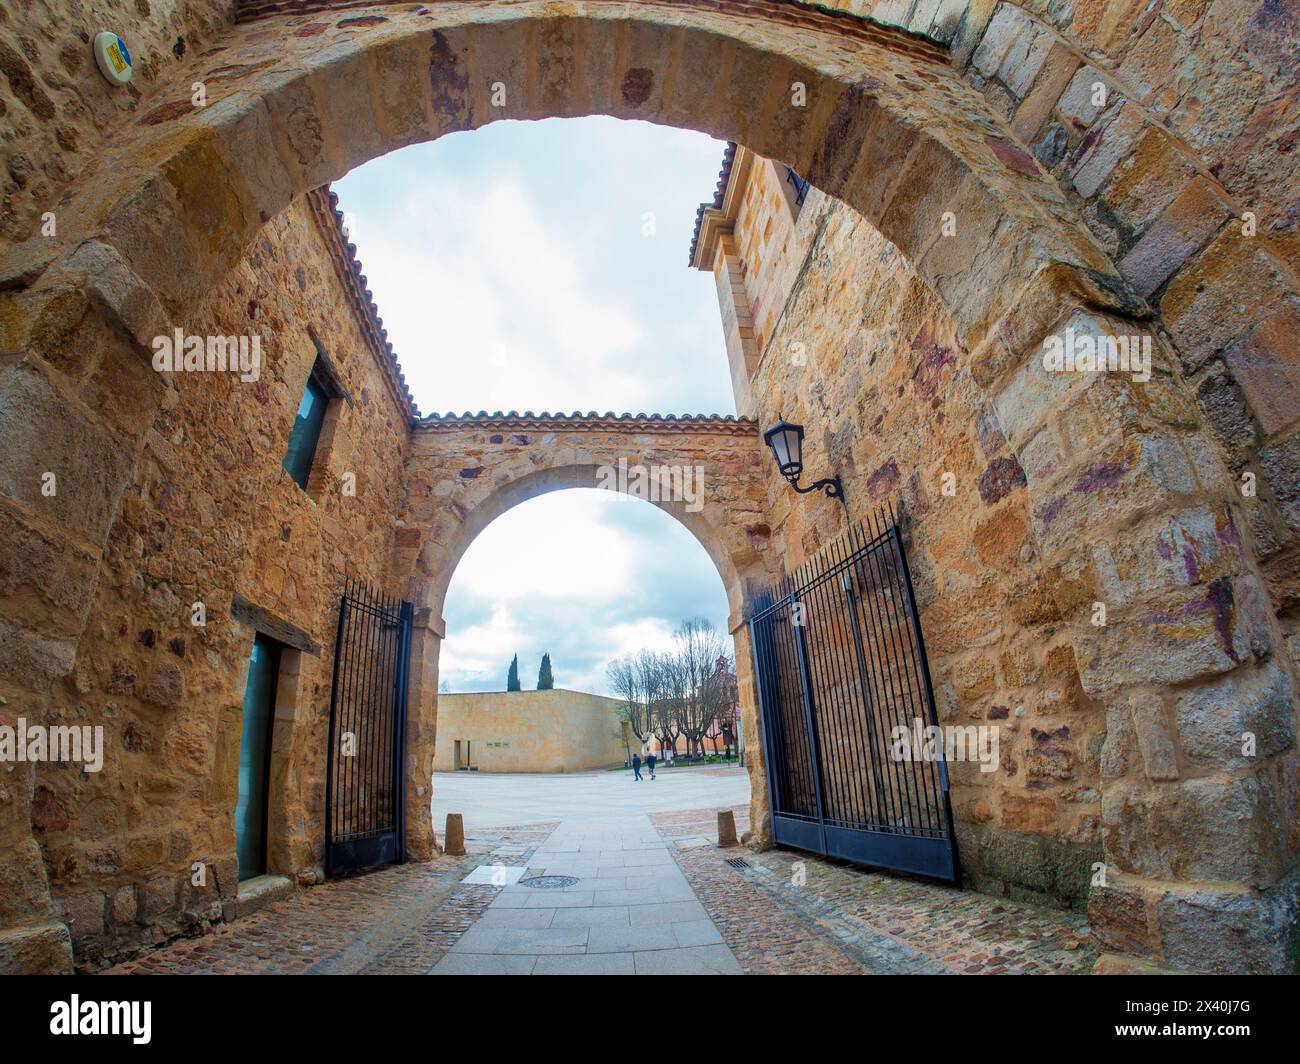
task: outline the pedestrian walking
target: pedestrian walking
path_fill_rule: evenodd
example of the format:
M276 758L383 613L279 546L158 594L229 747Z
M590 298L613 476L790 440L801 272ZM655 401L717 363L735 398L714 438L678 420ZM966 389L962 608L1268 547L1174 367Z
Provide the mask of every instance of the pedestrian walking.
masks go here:
M657 759L653 752L647 753L646 763L649 773L649 778L653 781L655 778L655 767Z
M640 768L642 762L639 754L634 754L632 760L632 765L634 776L634 781L641 781L642 779Z

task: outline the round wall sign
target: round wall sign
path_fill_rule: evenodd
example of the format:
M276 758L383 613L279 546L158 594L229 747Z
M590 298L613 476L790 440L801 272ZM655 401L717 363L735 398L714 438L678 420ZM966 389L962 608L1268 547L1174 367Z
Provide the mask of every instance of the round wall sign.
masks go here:
M131 79L133 70L131 57L126 44L119 36L111 32L101 32L96 35L93 44L95 56L98 66L105 78L115 85L126 85Z

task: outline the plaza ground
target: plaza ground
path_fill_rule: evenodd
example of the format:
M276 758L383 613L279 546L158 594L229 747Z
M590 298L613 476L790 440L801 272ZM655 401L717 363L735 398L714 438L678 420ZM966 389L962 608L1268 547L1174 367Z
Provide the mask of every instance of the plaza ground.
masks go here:
M794 851L716 847L716 811L733 809L739 833L748 827L748 778L735 766L661 769L656 780L635 783L628 772L539 775L438 774L433 810L440 825L449 811L465 817L467 855L391 867L297 892L253 915L140 955L109 970L113 974L357 973L374 974L744 974L1087 973L1095 959L1083 914L1049 909L827 861Z

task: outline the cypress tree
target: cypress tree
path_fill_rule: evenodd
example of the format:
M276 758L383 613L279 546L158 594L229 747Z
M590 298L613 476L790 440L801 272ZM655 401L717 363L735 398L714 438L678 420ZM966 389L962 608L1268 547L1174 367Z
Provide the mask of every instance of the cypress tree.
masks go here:
M554 683L550 658L549 653L545 653L542 658L538 677L537 690L549 690L554 688Z
M521 691L521 686L519 678L517 654L513 658L508 670L507 687L507 691Z

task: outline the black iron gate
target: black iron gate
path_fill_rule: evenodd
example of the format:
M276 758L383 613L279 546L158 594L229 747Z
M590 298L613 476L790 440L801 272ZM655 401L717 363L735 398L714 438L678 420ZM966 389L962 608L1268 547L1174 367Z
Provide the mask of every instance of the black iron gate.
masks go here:
M340 602L327 756L326 871L328 875L404 860L405 734L412 607L408 602L392 600L351 579Z
M775 842L823 854L955 881L959 876L945 763L911 755L924 752L925 728L937 725L931 682L898 522L891 506L829 546L760 598L749 622L755 658Z

